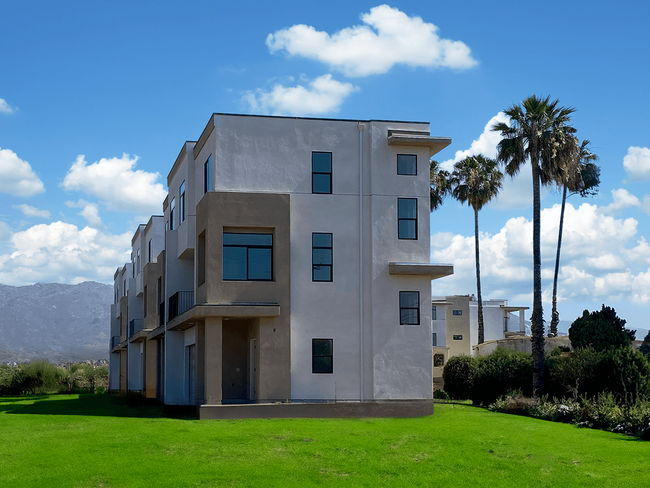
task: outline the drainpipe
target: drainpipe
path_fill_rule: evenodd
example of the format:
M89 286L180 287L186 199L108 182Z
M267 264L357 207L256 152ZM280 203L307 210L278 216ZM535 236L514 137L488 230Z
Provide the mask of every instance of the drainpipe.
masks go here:
M359 122L357 126L359 133L359 342L360 346L359 355L360 401L364 400L364 340L364 298L363 275L364 252L363 251L363 132L365 125L363 122Z

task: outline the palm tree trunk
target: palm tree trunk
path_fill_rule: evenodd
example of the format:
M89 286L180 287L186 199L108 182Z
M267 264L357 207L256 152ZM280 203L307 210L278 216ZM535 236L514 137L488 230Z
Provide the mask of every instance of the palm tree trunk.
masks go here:
M550 337L556 337L558 332L557 330L559 322L559 314L557 311L557 287L559 268L560 256L563 228L563 223L567 193L567 188L564 184L559 227L558 240L556 256L556 260L554 274L553 292L552 299L552 317L550 327Z
M533 393L535 397L541 397L544 391L544 328L542 302L541 277L541 222L540 209L541 205L540 198L540 169L538 165L538 154L531 154L531 163L533 174L533 264L534 287L533 306L531 318L531 335L533 363Z
M475 257L476 269L477 289L478 311L478 344L482 344L484 341L484 327L483 314L481 290L480 276L479 243L478 209L474 208L475 224Z

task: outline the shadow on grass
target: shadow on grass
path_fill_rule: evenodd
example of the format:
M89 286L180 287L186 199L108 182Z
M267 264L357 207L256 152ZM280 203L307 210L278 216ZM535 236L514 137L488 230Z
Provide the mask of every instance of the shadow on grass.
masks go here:
M20 397L0 398L0 411L9 414L66 415L123 417L146 418L168 418L189 419L196 418L191 409L184 408L174 409L166 408L158 401L137 396L122 396L103 394L81 394L72 398L68 395L32 395Z

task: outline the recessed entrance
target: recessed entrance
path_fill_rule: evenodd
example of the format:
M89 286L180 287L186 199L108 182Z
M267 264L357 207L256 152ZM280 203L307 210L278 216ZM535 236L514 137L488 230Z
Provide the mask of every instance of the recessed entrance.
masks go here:
M254 357L251 359L251 351L254 351L253 330L254 321L250 319L224 319L222 323L222 403L247 403L254 398L254 380L255 374Z

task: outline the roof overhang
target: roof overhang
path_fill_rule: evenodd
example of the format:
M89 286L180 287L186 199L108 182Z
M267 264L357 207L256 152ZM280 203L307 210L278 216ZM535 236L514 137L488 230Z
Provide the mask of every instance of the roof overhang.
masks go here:
M409 131L389 130L388 135L388 145L398 146L421 147L429 147L429 158L451 144L451 138L447 137L436 137L430 136L427 132Z
M453 265L449 264L419 263L393 262L389 262L389 275L413 275L430 276L431 280L439 279L440 278L454 274Z
M182 330L194 326L196 321L210 317L248 318L267 317L276 317L280 315L280 305L273 303L237 303L233 304L204 304L196 305L171 321L167 325L167 330Z

